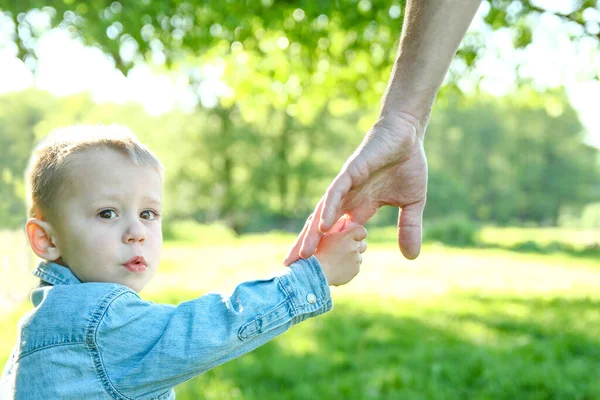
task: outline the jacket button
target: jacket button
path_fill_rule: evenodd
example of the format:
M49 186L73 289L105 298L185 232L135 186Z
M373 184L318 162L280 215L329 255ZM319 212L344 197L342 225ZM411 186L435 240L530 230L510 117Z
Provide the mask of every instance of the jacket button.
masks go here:
M316 303L316 297L313 293L309 293L311 294L308 294L306 299L309 304L313 304Z

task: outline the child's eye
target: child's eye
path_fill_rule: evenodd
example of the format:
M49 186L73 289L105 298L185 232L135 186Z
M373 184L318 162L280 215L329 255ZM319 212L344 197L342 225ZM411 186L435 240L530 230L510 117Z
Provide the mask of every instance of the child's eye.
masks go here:
M150 220L154 220L158 219L159 215L157 212L150 210L144 210L140 215L141 218L143 219Z
M98 213L98 216L103 219L112 219L117 217L117 215L115 211L114 210L106 209L107 210L103 210Z

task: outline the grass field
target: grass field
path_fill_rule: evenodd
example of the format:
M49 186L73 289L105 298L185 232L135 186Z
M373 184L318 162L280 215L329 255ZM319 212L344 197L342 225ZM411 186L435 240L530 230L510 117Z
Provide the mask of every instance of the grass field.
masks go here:
M426 245L418 260L411 262L402 259L392 240L378 240L394 232L369 232L373 239L365 256L361 274L348 286L333 289L334 311L305 322L254 352L215 369L176 388L178 399L600 399L600 260L589 257L575 257L567 253L525 254L497 248L454 249L432 244ZM142 294L150 300L175 303L215 290L230 290L240 280L262 277L276 270L294 236L285 233L213 241L202 244L175 242L166 243L160 273ZM0 317L0 364L4 364L15 338L17 318L30 307L14 293L34 281L25 278L24 271L6 267L2 276L3 290L13 288ZM517 233L527 240L549 237L541 232L510 231L507 239L502 230L495 229L497 243L509 241ZM11 241L11 249L0 247L9 263L15 257L14 250L21 245ZM6 279L19 280L19 285L5 285ZM488 233L487 242L495 242L494 235Z

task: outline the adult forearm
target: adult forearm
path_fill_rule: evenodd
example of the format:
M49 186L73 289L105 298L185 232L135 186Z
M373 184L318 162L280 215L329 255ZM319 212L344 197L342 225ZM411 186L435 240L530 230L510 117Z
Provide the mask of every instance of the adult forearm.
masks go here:
M388 87L383 99L382 114L392 116L407 113L415 117L418 121L417 131L423 135L433 104L451 61L480 4L481 0L407 0L403 28L397 58L393 69Z

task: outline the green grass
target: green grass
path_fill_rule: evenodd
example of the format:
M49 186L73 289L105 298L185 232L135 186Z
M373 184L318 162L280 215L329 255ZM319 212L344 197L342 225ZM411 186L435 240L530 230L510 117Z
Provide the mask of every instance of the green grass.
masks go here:
M570 245L576 248L580 248L593 245L600 245L600 231L596 229L554 228L555 227L539 228L529 228L515 227L501 228L488 226L483 228L479 234L479 240L483 243L496 244L508 247L527 242L534 242L541 246L556 243L561 243L565 245Z
M282 336L253 352L195 378L176 388L178 399L507 399L600 399L600 271L598 260L570 256L564 253L542 254L523 254L499 248L459 249L432 244L425 246L418 260L411 262L404 260L396 249L394 233L371 229L369 233L373 242L366 254L361 274L347 286L332 289L335 305L332 312L294 327ZM211 290L230 290L238 281L267 275L277 269L294 236L286 233L215 241L209 246L170 242L165 246L160 273L142 294L151 300L177 303ZM21 302L18 307L0 315L0 364L4 363L14 342L16 320L30 307ZM498 243L509 240L496 228L496 236L489 239Z

